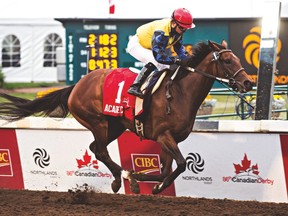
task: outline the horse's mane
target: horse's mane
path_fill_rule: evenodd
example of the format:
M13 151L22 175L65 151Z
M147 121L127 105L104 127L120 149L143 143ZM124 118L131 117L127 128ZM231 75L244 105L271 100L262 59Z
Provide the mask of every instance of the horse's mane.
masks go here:
M185 59L183 61L183 65L185 65L194 68L212 51L212 49L209 44L203 41L196 43L192 48L192 55L190 55ZM177 79L181 79L186 76L189 72L188 70L183 70L177 75ZM225 47L220 44L213 42L216 44L217 44L220 49L224 49ZM171 70L177 70L175 69L179 66L175 65L169 68L173 69Z
M187 65L189 65L191 67L196 67L212 50L210 46L206 43L204 42L200 42L193 46L192 51L192 55L187 58Z

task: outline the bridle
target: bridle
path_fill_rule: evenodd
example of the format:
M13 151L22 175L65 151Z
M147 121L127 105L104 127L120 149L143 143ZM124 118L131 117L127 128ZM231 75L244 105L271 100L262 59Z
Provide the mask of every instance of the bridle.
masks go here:
M187 70L193 72L199 73L205 76L216 80L222 83L226 83L227 84L235 91L237 90L236 80L235 79L238 74L243 71L244 71L244 68L240 68L232 75L227 72L223 69L224 68L223 63L221 60L221 54L225 53L226 52L232 52L232 50L228 49L224 49L219 51L214 51L212 54L212 62L219 63L222 68L224 71L225 78L218 77L207 73L196 69L191 67L183 67ZM218 72L217 70L217 74L219 74ZM218 67L215 68L218 69Z
M212 62L214 62L219 63L222 68L222 69L224 72L225 77L228 79L228 85L234 89L232 90L237 90L236 81L235 79L238 74L243 71L244 71L244 68L239 68L236 72L231 75L224 70L223 62L222 62L220 58L221 58L221 54L227 52L232 52L232 50L228 49L223 49L218 52L214 51L212 54L213 58L212 57ZM217 73L218 75L218 72Z
M225 77L227 78L221 78L207 73L193 68L191 67L183 67L187 70L193 72L199 73L203 75L204 76L214 79L223 84L228 84L233 90L230 89L236 96L240 98L241 102L242 101L252 108L254 108L252 105L236 93L237 89L236 81L235 79L237 75L241 72L245 70L244 68L240 68L232 75L231 75L224 70L223 62L221 60L221 54L227 52L232 52L232 50L228 49L224 49L219 51L214 51L212 54L212 62L216 62L216 63L220 64L220 65L224 71ZM219 74L218 72L217 70L217 74Z
M172 81L176 76L180 67L185 69L186 70L191 72L195 72L212 79L216 80L221 83L228 84L233 90L229 89L237 96L243 101L253 108L253 106L249 104L249 103L236 93L237 89L236 81L235 79L238 74L243 71L244 71L244 68L240 68L232 75L231 75L224 70L225 78L218 77L199 70L191 67L185 66L179 66L176 70L174 74L172 75L171 80L167 82L166 89L166 98L167 100L166 113L169 114L171 113L170 101L172 97L172 96L169 89L172 83ZM227 52L232 52L232 50L228 49L224 49L219 51L214 51L212 54L212 61L210 62L214 62L219 63L223 70L223 67L224 69L223 63L220 58L221 58L221 54ZM216 67L216 71L219 68L217 67ZM217 72L219 75L218 70Z

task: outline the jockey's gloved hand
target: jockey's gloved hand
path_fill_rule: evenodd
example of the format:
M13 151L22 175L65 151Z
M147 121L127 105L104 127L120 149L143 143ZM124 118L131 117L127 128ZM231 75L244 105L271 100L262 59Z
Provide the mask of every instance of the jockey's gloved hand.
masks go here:
M175 58L175 60L174 64L176 64L180 66L187 66L185 65L184 65L183 61L180 59Z

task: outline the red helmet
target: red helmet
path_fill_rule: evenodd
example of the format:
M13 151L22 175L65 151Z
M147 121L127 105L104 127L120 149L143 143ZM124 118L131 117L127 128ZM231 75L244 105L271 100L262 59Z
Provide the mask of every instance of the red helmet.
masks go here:
M188 9L182 8L181 8L174 10L174 11L171 17L177 24L184 28L190 29L188 28L194 28L195 26L195 24L193 22L193 18L191 14Z

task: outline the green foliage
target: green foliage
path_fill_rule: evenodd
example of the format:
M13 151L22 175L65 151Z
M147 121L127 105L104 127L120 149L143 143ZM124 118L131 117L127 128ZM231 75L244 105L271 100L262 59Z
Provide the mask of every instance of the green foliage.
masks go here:
M3 88L4 86L5 75L4 74L1 70L0 68L0 88Z

